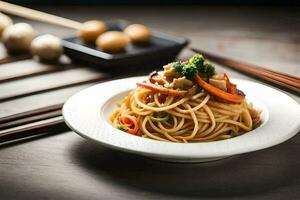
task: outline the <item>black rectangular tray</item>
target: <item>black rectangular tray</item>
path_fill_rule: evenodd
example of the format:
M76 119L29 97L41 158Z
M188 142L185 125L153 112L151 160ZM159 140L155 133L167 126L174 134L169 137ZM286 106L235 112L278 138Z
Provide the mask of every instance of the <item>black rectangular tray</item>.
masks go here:
M65 54L74 60L82 63L91 64L99 68L109 69L118 68L131 67L138 66L142 67L146 64L151 63L156 63L156 65L160 65L165 64L174 60L180 51L189 43L187 39L181 37L177 37L165 34L158 32L153 32L153 36L149 44L143 45L139 45L129 44L125 51L120 53L114 54L107 53L100 50L96 48L95 44L87 44L82 41L79 37L72 37L63 39L63 45L65 50ZM117 20L108 22L107 23L108 30L115 30L122 31L126 26L130 24L129 22L122 20Z

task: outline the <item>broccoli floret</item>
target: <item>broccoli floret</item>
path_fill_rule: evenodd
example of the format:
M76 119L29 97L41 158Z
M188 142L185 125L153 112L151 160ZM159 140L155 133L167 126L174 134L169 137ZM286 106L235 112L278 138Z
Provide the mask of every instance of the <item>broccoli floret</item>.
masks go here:
M185 65L180 62L175 62L174 64L173 62L173 67L175 70L177 72L189 79L193 80L195 75L198 73L198 68L193 64L185 64Z
M215 74L215 69L213 65L204 59L204 58L201 54L197 54L192 57L189 60L187 64L183 64L180 62L174 62L173 65L172 65L176 72L179 73L187 78L187 79L194 80L195 75L199 72L200 73L205 76L211 76Z
M215 68L212 64L207 61L206 60L203 64L205 69L205 73L209 76L213 76L215 73Z
M198 73L198 69L197 66L196 66L193 64L188 64L184 65L184 66L182 70L182 75L184 75L187 79L194 80L195 75Z
M199 72L203 75L209 76L213 76L215 73L215 69L213 65L207 61L204 61L203 65L200 67Z
M203 64L205 60L203 56L201 54L197 54L193 56L189 59L189 64L193 64L200 69L200 68Z
M181 73L182 73L183 68L183 64L181 62L177 61L178 62L173 63L173 68L174 68L176 72Z

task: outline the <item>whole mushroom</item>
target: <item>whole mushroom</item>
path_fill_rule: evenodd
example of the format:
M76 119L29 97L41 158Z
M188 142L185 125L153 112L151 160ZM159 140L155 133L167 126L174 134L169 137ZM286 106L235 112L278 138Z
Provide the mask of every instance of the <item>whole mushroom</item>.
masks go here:
M84 22L81 29L79 31L80 36L83 41L88 43L93 42L97 39L98 36L105 32L106 28L105 23L101 21L97 20L92 20L90 21Z
M0 13L0 39L2 34L2 33L6 27L13 24L13 22L11 18L6 15L2 13Z
M61 39L55 36L49 34L45 34L37 37L32 41L31 46L31 53L34 55L39 57L41 59L39 60L50 61L55 61L59 59L59 58L63 53L63 48L62 44Z
M31 25L30 25L26 23L16 23L18 24L11 25L5 28L2 35L2 40L4 44L4 45L9 52L14 53L24 52L29 50L31 42L34 36L34 31Z
M128 35L128 36L134 44L135 43L145 43L149 42L150 39L152 35L151 31L147 26L140 24L132 24L130 25L124 29L124 33Z
M104 51L105 52L113 53L117 53L125 50L129 42L129 37L128 39L127 35L122 32L116 31L109 31L104 33L97 38L96 43L97 47Z

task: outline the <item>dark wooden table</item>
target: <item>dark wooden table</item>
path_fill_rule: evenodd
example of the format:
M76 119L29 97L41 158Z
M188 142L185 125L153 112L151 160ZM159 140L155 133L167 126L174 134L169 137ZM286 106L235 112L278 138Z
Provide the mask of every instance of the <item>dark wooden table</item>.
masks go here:
M120 152L102 147L84 139L69 131L55 135L31 139L2 146L0 150L0 199L187 199L207 199L300 199L300 135L296 136L288 141L274 147L256 152L245 154L214 162L195 164L183 164L165 163L134 155ZM42 7L41 9L52 13L82 21L89 19L96 18L107 20L113 18L121 18L146 24L157 30L187 37L191 39L191 46L218 53L234 58L300 76L300 8L228 7L169 7ZM0 84L0 97L5 97L30 91L99 76L107 76L105 72L96 72L92 69L82 68L78 68L4 83ZM0 117L6 116L40 107L63 102L71 95L78 91L91 85L87 84L46 92L6 101L0 102ZM25 60L8 64L0 64L0 77L7 77L13 74L28 71L36 71L49 67L64 67L41 64L33 60ZM39 33L53 33L60 36L66 36L73 33L71 30L50 26L35 22L30 22ZM229 71L230 76L258 81L218 65L218 71ZM186 49L179 57L184 59L193 54ZM299 104L300 98L289 93ZM6 55L2 48L0 54L3 59ZM75 62L64 65L78 66ZM18 18L14 18L18 21L28 21ZM124 71L122 75L129 76Z

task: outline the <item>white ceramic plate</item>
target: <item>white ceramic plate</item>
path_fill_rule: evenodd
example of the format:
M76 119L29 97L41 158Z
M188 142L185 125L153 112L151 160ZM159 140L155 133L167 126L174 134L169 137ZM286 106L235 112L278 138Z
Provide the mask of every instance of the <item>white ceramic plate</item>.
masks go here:
M66 122L70 128L83 137L93 140L109 147L158 159L177 162L199 162L218 159L234 155L258 150L273 146L287 140L296 134L300 128L300 107L294 100L284 93L261 84L242 80L232 80L242 90L246 93L246 97L255 105L253 106L262 111L262 115L263 124L258 128L241 136L230 139L220 141L203 143L191 143L187 144L157 141L136 136L125 133L113 127L109 121L109 116L130 90L136 87L136 82L143 81L147 77L135 77L107 82L96 85L79 92L70 98L65 104L63 108L63 115Z

